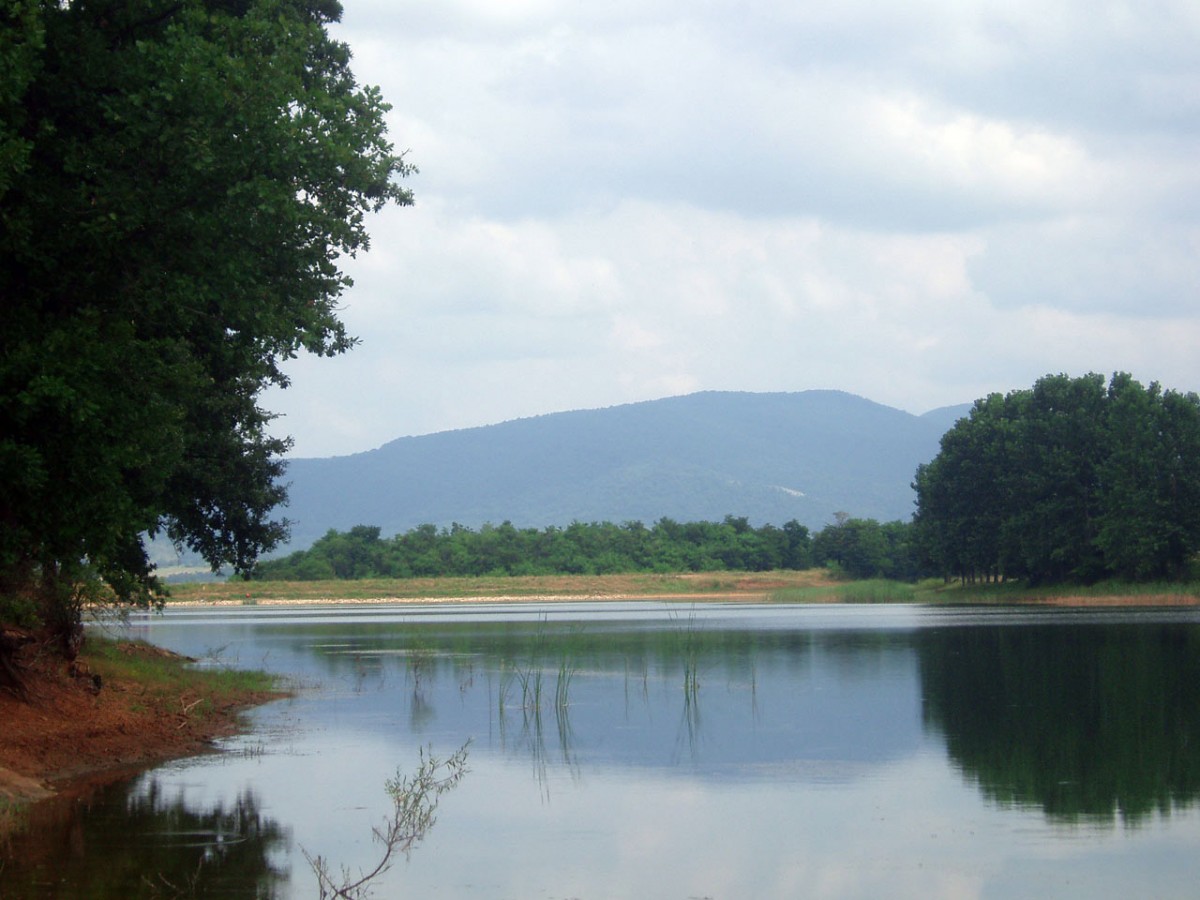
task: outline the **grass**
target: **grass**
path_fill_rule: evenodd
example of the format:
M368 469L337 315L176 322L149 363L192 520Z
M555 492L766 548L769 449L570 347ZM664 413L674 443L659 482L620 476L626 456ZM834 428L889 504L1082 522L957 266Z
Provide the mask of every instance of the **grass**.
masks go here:
M314 602L338 600L368 601L373 600L505 598L521 600L549 596L585 599L625 597L696 597L738 594L766 594L775 590L827 581L827 577L822 570L792 571L781 570L768 572L634 573L599 575L500 576L310 581L230 581L222 583L189 583L172 585L168 602L254 604L265 602Z
M921 602L917 586L908 583L881 579L839 582L786 589L772 593L771 598L773 602L808 603L901 603Z
M1035 590L1016 583L963 585L932 579L914 584L883 580L844 581L833 578L824 568L800 571L780 570L766 572L640 573L601 575L501 576L275 582L269 581L182 584L173 586L169 602L244 605L264 603L378 602L412 600L535 600L543 598L591 600L649 598L691 600L736 598L794 603L901 603L978 604L1066 602L1101 605L1175 605L1200 603L1200 582L1132 584L1110 582L1086 587L1052 587Z
M277 677L263 671L228 668L196 668L191 660L142 641L117 640L90 634L81 658L92 674L100 676L104 683L133 682L138 685L146 702L138 705L152 705L152 698L178 697L182 712L200 719L211 710L256 697L280 692L280 683Z
M1087 586L1054 586L1032 588L1018 582L963 584L956 582L947 583L940 579L928 579L914 584L878 579L837 583L775 592L771 599L776 602L911 603L954 605L1048 604L1109 606L1124 605L1188 605L1200 602L1200 583L1183 583L1175 582L1134 584L1119 582L1105 582Z
M1017 583L983 584L945 584L941 580L921 582L916 588L916 602L964 604L1000 604L1005 603L1103 605L1188 605L1200 602L1200 582L1159 582L1131 583L1110 581L1084 586L1061 585L1033 588Z

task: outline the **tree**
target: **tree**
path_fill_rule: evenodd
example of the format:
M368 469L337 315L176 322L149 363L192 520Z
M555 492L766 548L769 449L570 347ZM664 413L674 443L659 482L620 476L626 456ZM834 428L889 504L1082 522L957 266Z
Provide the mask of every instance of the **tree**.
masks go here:
M1093 582L1103 575L1104 563L1095 541L1103 486L1099 476L1104 453L1105 383L1102 375L1091 374L1077 378L1060 375L1039 378L1020 413L1020 438L1009 462L1016 467L1006 480L1012 486L1008 511L1011 531L1018 536L1023 575L1034 582Z
M857 519L841 513L835 515L835 522L820 531L813 539L812 550L816 563L834 567L839 572L854 579L887 578L901 580L910 580L916 577L916 564L910 549L912 525L900 521L881 524L875 519Z
M215 569L226 563L242 574L287 532L270 512L285 497L280 456L289 444L266 433L271 416L257 401L266 386L288 384L280 363L302 352L341 354L355 343L337 316L338 299L350 283L337 264L369 246L364 217L389 202L413 202L396 181L414 170L386 141L385 105L377 90L354 82L348 49L326 31L342 12L332 0L21 0L0 16L0 59L7 67L0 98L0 287L7 319L0 337L0 596L35 598L42 622L63 636L74 632L85 591L103 589L122 601L148 603L161 597L141 537L161 532L201 554Z
M1006 398L994 394L975 402L970 414L943 436L940 454L930 463L918 467L914 487L921 501L917 513L919 540L935 570L955 574L968 579L987 578L1004 569L1001 529L1007 508L1006 462L1012 443L1007 422L1012 408Z
M964 578L1017 576L1034 583L1091 582L1110 576L1137 580L1181 576L1189 559L1200 549L1200 398L1140 385L1127 374L1115 373L1106 388L1103 376L1045 376L1030 389L978 401L970 413L943 437L937 458L917 470L917 541L928 561L945 574Z
M1200 544L1200 472L1196 471L1200 450L1200 400L1195 396L1162 390L1156 382L1145 388L1127 375L1117 375L1109 387L1106 425L1108 448L1099 474L1105 487L1095 540L1109 567L1120 577L1136 580L1181 576L1189 556Z

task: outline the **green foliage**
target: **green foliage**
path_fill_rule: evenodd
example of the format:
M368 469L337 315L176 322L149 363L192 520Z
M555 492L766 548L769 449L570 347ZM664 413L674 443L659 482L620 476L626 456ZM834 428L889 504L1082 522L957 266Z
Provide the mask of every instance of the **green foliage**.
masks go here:
M911 525L900 521L880 523L872 519L858 519L839 515L837 522L821 530L813 539L813 556L816 563L827 567L845 577L855 579L885 579L911 582L919 575L917 561L911 546Z
M486 524L478 532L457 524L443 530L427 524L385 541L375 526L356 526L346 533L330 530L310 548L280 559L260 562L254 572L256 578L280 580L359 579L366 578L506 575L595 574L631 572L730 571L760 571L809 568L812 564L812 542L807 528L792 520L780 528L769 524L755 529L745 518L728 516L721 522L679 523L665 517L649 528L639 522L572 523L569 527L518 528L507 521L498 526Z
M28 591L41 599L43 620L74 618L61 604L77 584L102 580L120 601L151 603L158 591L140 536L160 532L202 554L209 563L244 572L287 532L269 513L286 495L278 483L286 443L265 433L271 416L257 404L264 387L287 384L279 364L303 350L329 356L354 344L336 315L338 298L349 282L336 263L366 247L365 215L388 202L412 202L394 180L412 170L385 140L384 105L377 90L354 83L346 46L330 38L326 27L341 15L338 3L309 0L98 0L86 3L20 0L0 13L0 283L7 318L0 336L0 595Z
M1107 577L1132 581L1184 577L1189 560L1200 550L1200 397L1140 385L1127 374L1117 373L1106 386L1102 375L1044 377L1031 389L983 398L943 439L938 457L916 471L916 539L927 566L963 580L1025 579L1031 583L1090 583Z
M811 391L787 394L703 393L602 409L565 412L459 431L400 438L372 451L334 459L294 459L290 464L289 517L295 518L291 538L296 548L309 546L332 527L344 531L362 521L380 526L388 536L428 523L447 528L456 521L477 529L485 522L567 527L571 522L655 522L665 515L679 522L720 521L731 511L758 523L796 520L816 532L842 508L883 521L910 518L914 504L910 481L917 464L934 458L940 437L968 407L916 417L848 395Z
M25 628L34 628L39 624L37 603L30 597L14 594L0 595L0 621Z

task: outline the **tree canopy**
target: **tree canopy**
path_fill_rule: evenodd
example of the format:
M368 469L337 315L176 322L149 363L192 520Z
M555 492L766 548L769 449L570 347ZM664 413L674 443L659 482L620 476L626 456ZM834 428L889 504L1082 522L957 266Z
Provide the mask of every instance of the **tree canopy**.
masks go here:
M565 527L519 528L506 521L499 525L486 524L476 530L456 524L442 530L429 523L385 540L378 526L357 525L346 532L330 530L310 547L279 559L260 561L253 574L262 579L303 580L446 576L576 574L597 574L622 572L735 571L762 571L779 568L802 569L813 565L809 529L793 520L779 527L768 524L756 528L744 517L726 516L722 522L680 522L664 517L649 527L638 521L573 523Z
M1043 377L1031 389L983 398L942 438L940 454L916 473L918 540L932 566L945 574L966 578L1019 577L1035 583L1091 582L1104 578L1143 580L1180 577L1200 546L1200 398L1140 383L1120 372L1107 383L1101 375Z
M271 415L258 404L264 387L288 383L280 364L302 351L334 355L354 345L338 316L338 299L350 282L338 263L368 246L365 217L390 202L409 205L412 196L396 182L413 169L387 140L382 96L353 78L349 49L328 34L342 7L328 0L17 0L0 12L0 281L6 317L0 336L0 596L27 600L48 626L69 627L77 618L80 586L106 583L120 600L150 601L157 590L141 535L163 532L216 566L228 563L243 573L287 532L270 512L284 497L281 455L289 444L267 433Z

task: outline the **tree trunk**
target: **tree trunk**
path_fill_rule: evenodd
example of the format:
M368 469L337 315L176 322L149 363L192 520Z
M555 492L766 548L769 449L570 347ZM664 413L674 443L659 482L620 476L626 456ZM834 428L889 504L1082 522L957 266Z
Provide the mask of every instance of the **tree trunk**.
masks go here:
M10 626L0 626L0 688L8 689L21 699L27 701L28 697L26 687L16 663L16 655L21 647L34 641L35 637L27 631Z

